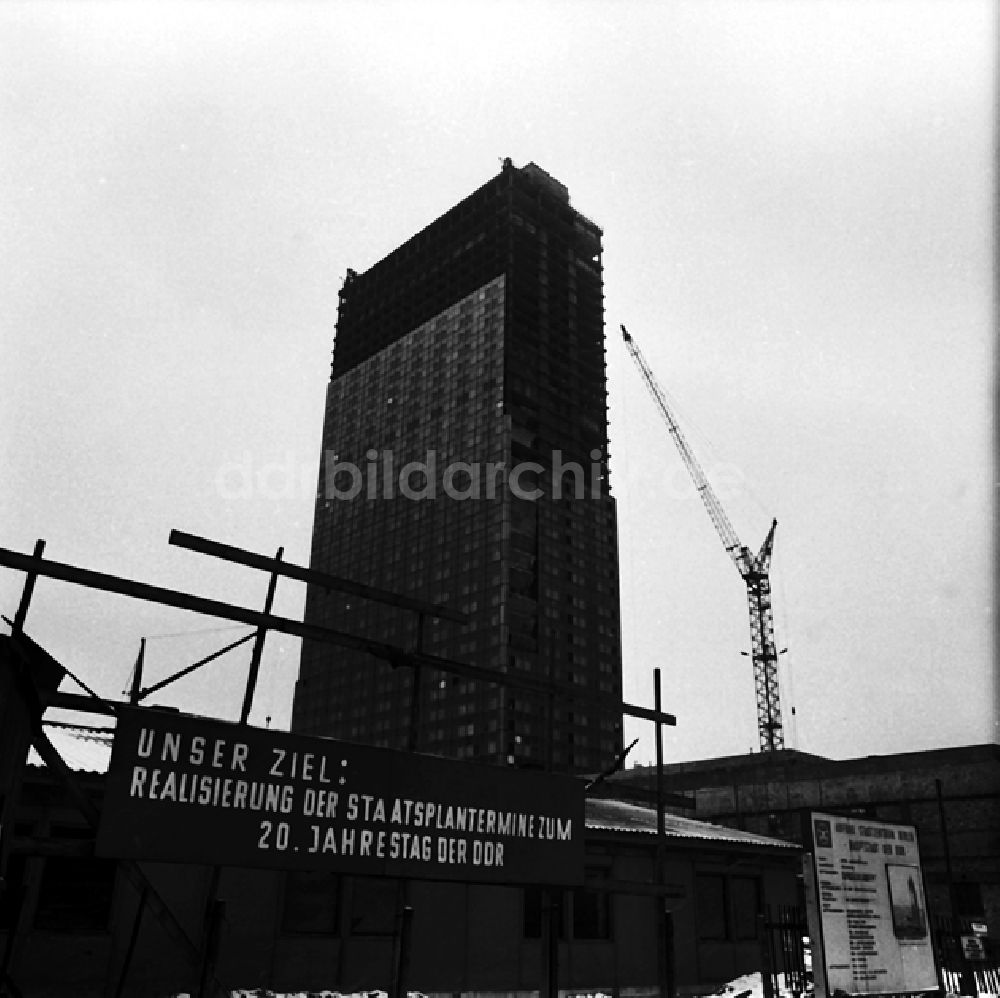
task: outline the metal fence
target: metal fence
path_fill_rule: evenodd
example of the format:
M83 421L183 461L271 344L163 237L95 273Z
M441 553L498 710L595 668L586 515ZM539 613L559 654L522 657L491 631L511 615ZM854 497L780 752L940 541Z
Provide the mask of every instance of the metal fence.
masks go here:
M936 916L934 920L934 938L938 964L940 968L945 991L954 994L1000 994L1000 947L998 940L974 932L972 920L947 916Z
M765 998L781 998L788 994L797 998L811 988L811 966L807 950L808 929L804 910L796 906L781 905L776 907L767 906L764 912L759 917L762 966L761 970L762 984Z

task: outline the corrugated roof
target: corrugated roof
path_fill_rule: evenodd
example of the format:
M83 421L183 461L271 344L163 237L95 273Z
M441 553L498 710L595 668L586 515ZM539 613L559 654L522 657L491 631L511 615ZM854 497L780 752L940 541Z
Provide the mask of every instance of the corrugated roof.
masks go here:
M657 830L656 809L632 803L610 799L601 798L586 800L586 826L596 830L619 831L655 834ZM693 839L731 844L780 847L796 850L800 848L796 843L666 813L665 818L665 829L668 839Z
M108 769L113 735L109 732L99 732L45 725L44 729L47 736L72 771L79 772L106 773ZM27 764L34 766L44 766L43 761L33 747L28 754Z

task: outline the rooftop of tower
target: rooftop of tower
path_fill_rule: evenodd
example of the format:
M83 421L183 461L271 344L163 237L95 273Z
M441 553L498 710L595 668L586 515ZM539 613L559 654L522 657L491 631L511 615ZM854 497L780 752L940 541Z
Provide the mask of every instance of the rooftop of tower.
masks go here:
M542 168L533 162L530 162L520 169L523 174L545 185L569 205L570 202L569 191L567 187ZM512 164L509 158L504 161L505 165Z
M527 180L530 184L543 190L561 202L599 239L604 235L602 229L592 220L572 206L568 187L532 160L522 167L516 167L510 157L505 157L499 173L401 244L361 272L351 268L347 269L344 281L345 287L358 277L375 270L387 262L413 251L432 229L466 213L472 204L481 198L509 172Z

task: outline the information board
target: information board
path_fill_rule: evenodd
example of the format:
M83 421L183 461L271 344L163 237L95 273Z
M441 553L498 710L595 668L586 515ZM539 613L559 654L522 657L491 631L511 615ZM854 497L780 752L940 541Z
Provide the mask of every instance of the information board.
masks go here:
M583 883L584 786L572 777L485 766L319 738L260 729L148 708L120 708L96 847L99 856L284 869L322 869L361 874L492 883L555 883L569 886Z
M917 836L913 826L815 813L811 815L812 846L810 878L807 884L811 934L822 954L823 981L816 966L817 994L866 994L914 992L938 988L938 983L921 870Z

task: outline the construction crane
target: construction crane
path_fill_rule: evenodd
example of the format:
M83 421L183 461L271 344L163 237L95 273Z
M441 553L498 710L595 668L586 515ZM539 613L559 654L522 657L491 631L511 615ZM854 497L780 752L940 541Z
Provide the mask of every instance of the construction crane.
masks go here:
M782 723L776 648L774 634L770 577L770 563L777 520L773 521L759 551L755 556L740 540L706 475L687 442L667 402L664 394L643 355L623 324L621 329L625 343L664 419L718 535L746 585L751 633L751 652L757 704L757 723L761 752L770 752L784 748L784 735Z

